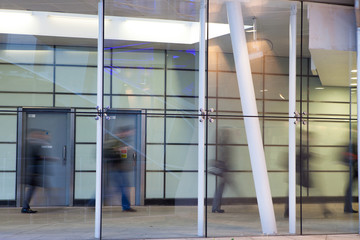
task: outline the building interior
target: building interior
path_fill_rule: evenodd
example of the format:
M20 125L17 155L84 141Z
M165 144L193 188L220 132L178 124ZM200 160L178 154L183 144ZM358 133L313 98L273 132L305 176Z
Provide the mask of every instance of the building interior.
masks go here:
M201 237L263 236L269 224L273 235L288 235L292 224L296 235L321 234L355 234L359 232L357 158L357 10L352 0L291 1L285 0L254 0L250 1L220 0L73 0L1 0L0 5L0 168L0 239L97 239L96 224L100 225L100 239L155 239L199 237L199 204L204 210ZM116 144L116 158L126 159L130 167L123 176L115 176L113 159L107 155L110 144ZM103 3L103 49L99 49L99 7ZM289 137L294 136L294 168L289 169ZM289 213L289 179L297 180L293 185L295 205ZM291 45L289 27L295 15L295 45ZM34 165L33 143L38 144L41 153ZM290 88L291 64L295 58L294 86ZM134 212L124 209L125 193ZM262 210L263 196L269 196L271 201L263 200L272 207ZM36 213L22 212L26 201ZM201 45L201 26L205 26L205 46ZM219 161L226 164L221 173L215 173ZM95 202L100 202L100 223L96 219L97 209ZM201 9L205 9L205 25L201 25ZM199 188L199 174L203 174L204 186ZM204 147L203 158L199 158L200 142ZM245 83L241 81L245 69L249 70ZM37 184L29 184L29 175L36 178ZM199 190L204 191L204 201L199 201ZM267 214L273 214L273 225L268 221ZM292 98L297 111L290 112ZM294 126L294 135L290 134L289 126ZM28 200L30 186L35 186ZM238 41L237 31L245 42ZM203 135L199 135L201 125L204 129ZM205 53L205 65L200 61ZM247 50L245 55L237 47ZM100 188L101 200L96 196ZM99 165L98 146L101 150ZM205 171L198 170L202 163ZM206 82L201 85L201 75ZM293 56L288 50L295 49ZM204 109L198 108L203 101Z

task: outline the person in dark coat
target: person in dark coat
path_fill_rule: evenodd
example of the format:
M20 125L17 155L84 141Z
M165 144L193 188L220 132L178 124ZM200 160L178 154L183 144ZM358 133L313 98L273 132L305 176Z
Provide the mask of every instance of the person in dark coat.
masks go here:
M231 160L231 153L232 155L231 148L227 144L231 144L233 133L233 129L226 127L221 129L219 141L219 158L213 162L213 166L209 167L209 173L215 175L217 180L217 183L212 204L212 213L224 213L225 211L221 208L223 192L227 186L232 186L233 189L238 190L234 184L229 171L231 168L230 164Z
M353 183L356 183L358 178L358 160L357 149L357 145L358 144L354 143L349 145L348 150L343 153L343 161L348 167L349 165L349 178L347 186L345 190L344 207L344 212L347 213L357 213L358 211L353 209L352 204L352 199Z
M135 129L130 126L125 126L117 129L113 136L109 136L109 138L104 144L104 158L107 164L107 168L109 176L110 184L114 187L115 191L121 194L121 198L122 208L124 212L135 212L135 209L131 208L130 203L130 188L131 182L130 178L131 174L134 170L134 165L135 165L133 156L136 156L133 147L129 144L131 140L135 135Z
M299 150L296 156L296 184L302 187L307 188L314 188L315 186L315 182L312 175L310 171L310 167L311 163L315 160L313 155L306 147L302 147L301 152ZM323 214L324 217L329 217L332 213L329 209L326 203L322 204L321 203L321 207ZM289 214L289 203L287 200L285 207L284 217L288 218ZM317 185L318 189L322 190L321 189L321 186ZM310 137L310 132L309 135Z
M44 166L46 155L46 148L49 144L49 136L47 131L39 129L33 129L29 131L27 142L26 151L25 174L25 195L22 206L21 213L36 213L37 211L32 210L30 207L30 202L34 194L35 188L44 186Z

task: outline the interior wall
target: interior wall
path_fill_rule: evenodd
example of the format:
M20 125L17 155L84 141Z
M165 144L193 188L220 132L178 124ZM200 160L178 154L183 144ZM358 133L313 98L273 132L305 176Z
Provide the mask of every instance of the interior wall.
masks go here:
M197 138L197 117L190 116L197 113L197 52L152 50L139 50L135 51L108 49L105 55L105 104L113 108L132 109L143 109L147 111L146 124L146 199L180 199L197 197ZM15 200L16 180L16 135L17 107L70 107L76 109L75 170L75 199L88 199L94 197L95 185L95 148L96 130L94 116L87 112L96 106L96 48L26 45L2 45L0 47L0 98L2 103L0 115L0 150L0 177L2 185L0 189L0 200ZM302 82L302 108L313 119L309 119L305 128L316 136L316 139L303 139L318 160L308 169L322 186L322 192L315 189L309 191L308 196L320 196L339 197L343 196L349 170L341 161L341 155L348 145L350 130L349 114L355 118L356 114L356 103L352 99L353 91L346 87L328 87L320 89L320 79L309 70L310 60L304 58L302 66L302 80L298 76L297 87L298 91L297 99L300 106L300 82ZM229 142L227 148L233 154L232 175L238 189L229 189L225 191L224 198L254 198L255 194L237 84L232 54L212 53L209 64L208 81L208 98L209 106L215 109L216 122L208 127L208 160L220 159L218 139L220 128L231 126L238 137ZM261 125L272 193L272 197L287 197L287 171L286 160L288 137L288 57L265 56L251 61L258 110L261 117ZM208 175L208 197L212 197L215 186L215 176ZM301 66L298 60L298 74Z

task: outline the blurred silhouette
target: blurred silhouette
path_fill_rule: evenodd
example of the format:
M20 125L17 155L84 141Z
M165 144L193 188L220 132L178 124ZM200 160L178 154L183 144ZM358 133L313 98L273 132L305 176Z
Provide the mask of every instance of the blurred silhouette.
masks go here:
M215 160L212 165L209 169L209 172L217 177L217 183L212 204L212 213L223 213L225 212L221 207L222 198L224 190L227 185L232 187L236 189L230 176L229 171L231 168L230 164L231 158L231 152L227 144L231 143L232 133L231 129L226 127L221 129L220 134L219 143L219 155L220 159Z
M314 154L309 151L306 145L301 148L301 150L297 152L296 157L296 184L302 187L307 188L314 188L316 187L321 193L322 187L317 183L316 185L313 176L310 171L310 166L317 160L314 158ZM329 209L326 203L321 203L321 207L324 217L329 217L332 213ZM290 202L286 201L285 208L284 217L288 217L289 215L289 203ZM308 141L313 140L313 134L309 132L307 133L309 138ZM304 132L302 136L306 137L306 132ZM286 165L288 169L288 161L286 161ZM286 160L288 159L287 157Z
M40 129L31 129L28 135L26 148L25 169L25 197L23 203L21 211L23 213L36 213L37 211L32 210L30 207L30 202L34 194L35 189L38 187L43 187L45 179L45 162L50 155L46 152L49 148L50 142L50 137L47 131Z
M349 178L347 186L345 190L344 208L344 212L347 213L356 213L359 211L354 210L352 206L352 199L353 183L356 183L358 178L358 161L357 148L357 144L355 143L351 143L353 144L349 144L348 150L343 153L343 163L349 167Z
M132 126L118 127L112 135L108 134L108 140L104 144L104 156L107 166L108 175L110 184L113 188L115 192L121 194L121 202L123 211L128 212L135 212L136 210L130 207L130 188L131 183L130 178L134 169L135 160L134 156L135 153L133 147L129 144L131 140L135 135L135 130Z

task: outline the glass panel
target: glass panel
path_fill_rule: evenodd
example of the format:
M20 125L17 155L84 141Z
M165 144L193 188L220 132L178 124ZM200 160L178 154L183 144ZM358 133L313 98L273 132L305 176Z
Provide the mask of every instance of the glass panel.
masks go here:
M91 239L94 235L94 212L86 205L94 198L95 180L94 148L89 147L95 144L96 126L79 119L88 117L94 123L96 100L97 32L97 3L84 4L80 1L58 1L38 3L20 0L15 4L2 1L0 12L0 72L0 100L1 104L0 115L0 225L1 239L50 239L54 238L69 239ZM77 107L76 111L70 107Z
M75 159L75 166L76 170L85 171L95 171L96 167L96 145L94 144L77 144L76 147L75 154L76 152Z
M184 0L174 1L142 0L130 0L125 3L118 1L105 1L105 47L106 55L105 78L106 95L110 97L110 106L112 111L127 109L130 116L134 110L140 109L145 112L141 117L144 121L144 126L135 126L135 132L144 136L143 148L136 154L144 158L144 170L135 174L135 183L126 183L123 187L121 181L113 181L112 175L121 174L122 170L113 165L105 164L105 185L110 189L104 195L103 218L103 239L118 239L197 237L197 231L197 135L197 118L193 115L197 113L198 95L199 30L198 26L200 2ZM105 128L107 132L103 139L118 139L117 144L121 145L121 125L118 130L114 125L108 132L112 119L110 119ZM120 201L120 195L126 196L130 203ZM119 123L128 117L125 113L119 116ZM131 146L123 146L119 148L127 148L130 152ZM105 140L104 151L107 151L107 145ZM126 181L121 176L118 180ZM152 226L149 230L149 221ZM139 171L136 166L134 171ZM129 153L124 155L131 157ZM141 183L139 177L144 180Z
M113 108L130 109L163 109L164 107L164 98L162 97L141 96L124 95L126 96L112 96L112 104Z
M16 44L14 43L10 44L3 41L0 45L0 63L21 64L54 64L54 55L53 46L40 45L28 44Z
M53 66L37 66L31 65L11 64L0 64L0 70L2 74L2 83L0 87L1 91L8 91L31 92L53 92Z
M0 171L16 171L16 145L14 144L0 144Z
M115 66L112 70L112 93L117 94L132 95L130 94L139 95L162 95L164 92L164 71L156 69L129 69L115 68Z
M1 186L0 190L1 194L0 201L3 201L9 204L10 206L12 201L15 201L15 197L16 181L16 174L13 172L0 172Z
M69 94L71 95L65 94L57 94L55 97L55 106L58 107L74 107L85 108L94 107L96 100L96 96L94 95L75 95Z
M134 46L117 46L106 48L107 51L111 51L112 55L110 58L113 66L121 68L124 67L136 67L140 69L145 67L150 68L158 68L163 69L165 66L165 52L162 50L158 50L148 49L145 42L143 44L139 44L140 48L136 49L132 48ZM142 45L146 48L141 48Z
M354 211L358 209L357 197L358 193L355 187L357 180L357 156L356 142L357 134L357 124L355 112L357 104L351 89L356 87L356 46L355 29L349 26L354 26L353 16L353 8L331 5L305 3L304 11L308 16L304 21L303 39L307 39L303 54L304 59L308 59L308 72L303 71L301 80L303 84L302 95L302 109L307 108L304 118L306 124L301 127L302 133L299 138L298 167L298 186L298 194L302 199L302 230L303 234L358 233L358 217ZM342 31L340 38L333 41L329 44L329 32L338 32ZM344 227L335 227L334 222Z
M216 30L214 23L228 25L234 22L227 8L236 9L236 17L243 18L244 26L240 26L237 20L232 31L239 31L245 34L244 44L238 34L230 32L213 39L209 38L209 56L208 92L210 99L208 103L215 108L215 113L210 113L210 117L214 119L214 123L208 123L207 136L208 147L207 202L207 232L209 237L217 237L247 235L263 235L261 224L263 220L269 227L271 219L260 219L259 210L275 215L278 235L288 233L288 218L284 218L285 203L288 202L288 169L289 95L289 20L291 3L282 0L255 2L235 1L228 3L209 0L209 33ZM263 189L268 184L271 194L267 203L274 207L263 210L260 206L266 197L255 188ZM233 51L237 48L241 49L248 48L248 57L242 51ZM254 173L259 170L259 166L263 166L266 171ZM260 175L263 182L259 185ZM240 4L242 8L234 8Z
M0 126L0 130L2 133L0 136L0 141L5 142L16 142L16 131L17 127L16 125L17 117L15 114L11 115L10 114L4 115L6 114L1 114L0 117L0 122L1 122Z
M60 46L56 48L56 59L55 57L56 64L67 65L74 66L72 65L92 66L97 66L97 48L83 47L64 46Z
M55 88L56 92L63 93L75 93L79 94L84 93L96 93L96 74L97 70L96 67L92 67L64 66L60 66L55 68L56 74L56 84Z
M16 107L20 106L27 107L52 107L53 105L53 95L49 94L22 93L18 92L20 93L4 93L0 94L0 101L3 102L7 102L6 106L11 106Z

